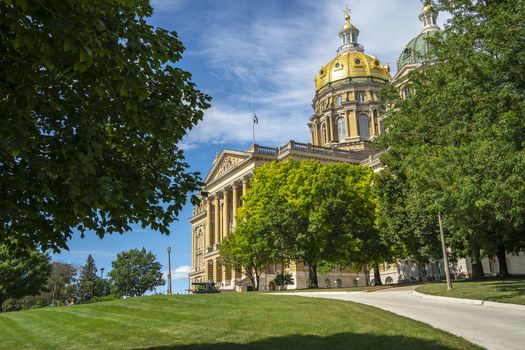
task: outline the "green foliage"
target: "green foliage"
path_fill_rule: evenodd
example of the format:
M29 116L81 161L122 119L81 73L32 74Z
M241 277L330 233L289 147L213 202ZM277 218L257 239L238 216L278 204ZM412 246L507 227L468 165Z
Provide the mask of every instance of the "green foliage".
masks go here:
M46 288L49 294L50 300L48 300L49 305L63 304L69 300L73 300L76 293L76 289L74 285L77 268L71 264L57 262L53 262L51 273L46 284Z
M19 298L36 295L41 291L45 284L51 271L50 259L48 255L37 251L26 251L24 255L20 256L14 256L12 252L5 245L0 245L0 308L5 300L9 298Z
M246 221L241 221L236 228L234 233L229 235L221 242L220 251L222 262L227 268L232 268L238 271L242 271L250 279L255 290L259 290L259 283L261 274L265 266L270 262L273 251L273 245L267 240L266 230L268 226L263 220L257 219Z
M508 251L516 251L525 247L525 147L525 119L518 117L525 115L525 77L521 69L525 55L523 43L525 36L525 2L512 0L492 1L444 0L436 1L439 8L453 15L442 36L437 35L430 39L439 63L426 66L410 75L413 94L403 100L392 88L384 94L386 104L389 108L386 124L387 133L381 136L379 143L386 151L381 160L385 168L379 179L382 225L395 243L396 248L417 259L432 258L438 252L436 214L442 211L449 244L458 256L471 255L476 263L482 256L495 254L500 243Z
M187 193L198 189L201 184L197 173L190 173L177 143L203 116L203 110L209 107L209 97L197 90L189 73L172 65L180 59L184 48L176 33L148 25L153 10L148 0L121 1L61 0L40 1L0 1L0 77L0 206L0 243L22 248L27 247L59 250L66 247L74 229L84 233L91 230L101 237L108 233L129 231L132 223L148 226L165 234L186 201Z
M245 197L243 207L239 209L238 220L256 224L261 227L259 231L267 245L271 244L271 259L288 259L307 262L310 274L310 282L314 287L318 286L317 277L317 266L324 261L348 265L367 262L376 259L378 255L374 246L382 245L376 226L376 201L372 187L373 172L368 168L342 163L337 163L325 165L311 161L299 162L294 160L267 164L257 169L250 181L251 188Z
M79 274L78 289L78 295L79 301L83 302L90 301L95 295L95 287L97 279L97 270L95 262L91 254L87 258L86 263L81 269Z
M112 291L117 297L126 296L142 296L146 292L152 290L156 287L166 283L162 277L161 265L156 259L155 255L150 252L146 252L145 248L140 249L134 249L119 253L116 260L112 262L112 269L108 275L110 278L112 286Z
M286 285L289 285L294 283L293 275L290 273L278 273L274 279L276 285L280 287L280 289L284 289Z

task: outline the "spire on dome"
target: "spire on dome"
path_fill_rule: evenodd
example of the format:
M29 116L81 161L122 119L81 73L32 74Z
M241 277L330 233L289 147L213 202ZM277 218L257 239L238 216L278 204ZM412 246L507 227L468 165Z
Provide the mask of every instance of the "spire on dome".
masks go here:
M363 46L358 43L357 38L358 40L359 30L350 22L351 18L351 11L347 4L343 11L345 18L346 23L342 27L339 33L339 36L341 39L342 44L337 51L339 53L343 51L360 51L360 52L364 51Z
M423 8L419 16L420 21L422 22L423 28L423 32L431 30L439 29L439 26L437 24L438 11L433 7L430 0L425 0L423 4Z

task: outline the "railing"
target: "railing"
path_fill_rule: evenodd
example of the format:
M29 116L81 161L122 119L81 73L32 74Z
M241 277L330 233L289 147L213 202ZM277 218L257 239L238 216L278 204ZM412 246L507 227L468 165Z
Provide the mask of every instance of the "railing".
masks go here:
M308 144L298 143L294 141L290 141L288 145L289 145L289 149L299 151L310 153L322 154L341 157L346 158L350 158L355 157L358 153L351 151L338 149L312 145L313 144Z
M254 144L254 153L261 154L263 154L275 156L277 154L277 150L278 149L264 146L261 146L256 144L255 146Z

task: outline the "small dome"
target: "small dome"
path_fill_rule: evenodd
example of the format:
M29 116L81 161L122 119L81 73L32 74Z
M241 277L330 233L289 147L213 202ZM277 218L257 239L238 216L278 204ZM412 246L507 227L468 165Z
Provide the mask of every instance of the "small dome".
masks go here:
M423 27L421 33L409 42L402 51L397 61L397 68L398 72L407 65L417 64L421 64L434 61L436 57L431 57L430 52L430 47L428 41L429 38L441 31L437 23L438 13L431 4L430 1L426 1L419 17Z
M428 39L440 31L435 31L430 31L422 32L408 43L403 50L400 55L397 61L397 70L400 71L404 66L412 64L421 64L432 61L436 58L434 57L430 57L430 47L428 41Z
M373 81L381 83L385 83L391 80L390 70L388 65L384 65L375 57L359 51L343 51L328 63L321 68L315 79L316 92L329 84L333 85L351 82L356 83Z

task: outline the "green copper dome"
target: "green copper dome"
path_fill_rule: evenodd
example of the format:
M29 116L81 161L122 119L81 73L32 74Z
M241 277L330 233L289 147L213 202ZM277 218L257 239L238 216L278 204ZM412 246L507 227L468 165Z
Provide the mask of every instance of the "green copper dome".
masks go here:
M434 36L438 32L437 30L421 32L417 37L411 40L405 47L402 52L397 61L397 70L400 71L405 65L416 64L422 64L430 61L434 61L435 57L430 57L430 48L427 38Z
M419 16L420 21L422 22L423 28L422 32L408 43L403 50L397 61L397 68L398 72L407 65L417 64L421 64L434 61L436 57L431 57L428 39L440 31L440 29L437 23L438 12L433 8L430 2L425 2L424 6Z

